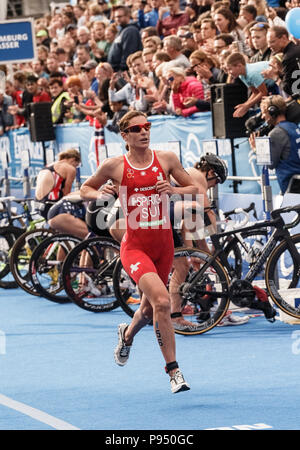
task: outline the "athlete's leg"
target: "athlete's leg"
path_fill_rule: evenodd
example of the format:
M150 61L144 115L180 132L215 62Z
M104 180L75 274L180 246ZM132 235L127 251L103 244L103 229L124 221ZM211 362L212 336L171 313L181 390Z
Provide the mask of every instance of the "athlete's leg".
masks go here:
M79 238L84 238L88 233L88 229L84 221L71 215L72 214L64 213L56 216L48 220L49 225L54 229L62 233L69 233Z
M134 315L131 323L126 330L124 337L125 337L125 342L127 345L131 345L134 337L140 330L152 320L153 314L153 310L151 305L145 295L143 295L140 290L141 298L141 302L139 307Z
M153 324L156 337L166 363L167 364L176 361L175 341L175 337L170 315L170 301L168 292L163 282L157 273L150 272L143 275L140 279L139 286L148 300L153 310ZM169 375L172 375L171 371Z
M121 242L124 234L125 234L126 230L126 224L125 219L117 219L112 225L109 230L111 235L117 242Z

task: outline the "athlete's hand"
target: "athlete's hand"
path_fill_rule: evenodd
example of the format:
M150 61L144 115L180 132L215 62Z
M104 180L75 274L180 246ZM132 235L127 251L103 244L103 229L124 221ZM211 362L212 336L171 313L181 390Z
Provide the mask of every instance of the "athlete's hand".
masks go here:
M111 196L117 197L118 195L117 187L113 184L106 183L101 189L99 192L99 199L104 200L109 200Z
M168 181L164 180L158 180L156 184L156 189L159 194L166 194L171 195L174 193L173 188Z

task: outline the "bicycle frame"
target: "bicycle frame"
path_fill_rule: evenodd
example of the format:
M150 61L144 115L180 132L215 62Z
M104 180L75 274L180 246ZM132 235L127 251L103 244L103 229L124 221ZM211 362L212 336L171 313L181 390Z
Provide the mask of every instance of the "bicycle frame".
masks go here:
M12 197L5 197L1 203L6 206L0 213L0 220L4 219L8 221L9 225L13 225L15 221L20 219L24 219L26 224L26 230L29 231L34 230L36 225L37 224L45 221L45 218L33 219L32 214L29 207L29 202L33 199L19 199ZM17 215L13 216L6 204L6 200L7 201L18 203L22 205L23 211Z
M231 235L233 236L242 232L253 232L268 228L274 228L268 241L258 259L249 270L245 277L243 279L247 281L252 282L257 274L259 273L263 265L267 260L269 256L279 241L284 240L286 241L291 252L298 262L298 266L300 267L300 256L292 240L288 229L297 225L300 221L300 215L298 211L298 218L289 225L286 225L280 214L286 212L296 211L300 210L300 205L293 208L284 208L274 211L272 215L273 220L263 221L250 226L229 231L215 234L210 237L215 250L214 255L205 259L205 263L203 267L209 267L214 260L218 258L227 272L230 279L236 278L236 274L234 268L229 263L226 255L223 249L223 245L221 241L223 237ZM198 280L197 275L191 283L193 286Z

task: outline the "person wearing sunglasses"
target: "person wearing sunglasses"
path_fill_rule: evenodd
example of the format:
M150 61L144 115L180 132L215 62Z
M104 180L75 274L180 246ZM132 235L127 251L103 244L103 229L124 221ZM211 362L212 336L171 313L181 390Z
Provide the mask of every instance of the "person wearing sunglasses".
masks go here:
M124 115L119 124L121 134L126 146L127 154L105 160L94 175L87 179L81 188L81 196L86 200L104 200L109 195L118 195L126 218L126 231L121 243L120 256L124 269L136 283L142 293L141 303L130 324L120 324L118 328L118 343L114 354L116 363L123 367L127 362L135 335L152 320L154 325L154 330L170 379L172 394L190 389L179 369L176 359L175 337L170 314L170 299L166 286L172 265L174 252L173 235L168 212L169 195L197 194L197 188L173 152L163 151L154 151L150 149L150 130L151 124L144 113L133 110ZM171 176L180 187L173 187L170 183ZM109 179L113 184L105 184ZM102 186L101 192L97 190Z
M204 100L204 93L203 84L193 76L186 76L183 68L179 67L172 67L166 69L166 78L168 82L171 89L171 96L174 107L175 114L187 117L199 111L196 106L186 106L186 100L192 98L196 98L200 100Z

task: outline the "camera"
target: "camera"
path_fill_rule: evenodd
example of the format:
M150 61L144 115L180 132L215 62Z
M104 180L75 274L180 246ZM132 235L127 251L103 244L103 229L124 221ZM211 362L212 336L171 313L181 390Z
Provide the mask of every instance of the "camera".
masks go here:
M297 124L300 123L300 95L298 94L294 94L290 97L292 97L292 99L286 102L286 117L288 121L293 122Z
M251 133L256 132L260 136L266 136L274 127L263 120L261 112L251 117L245 122L246 134L248 137ZM286 110L285 112L286 120L298 124L300 123L300 94L293 94L292 99L286 102Z
M262 115L263 114L259 113L255 115L246 120L245 124L246 130L246 135L249 137L251 133L256 132L257 135L261 137L264 136L268 135L268 133L272 130L273 126L269 124L262 118Z

